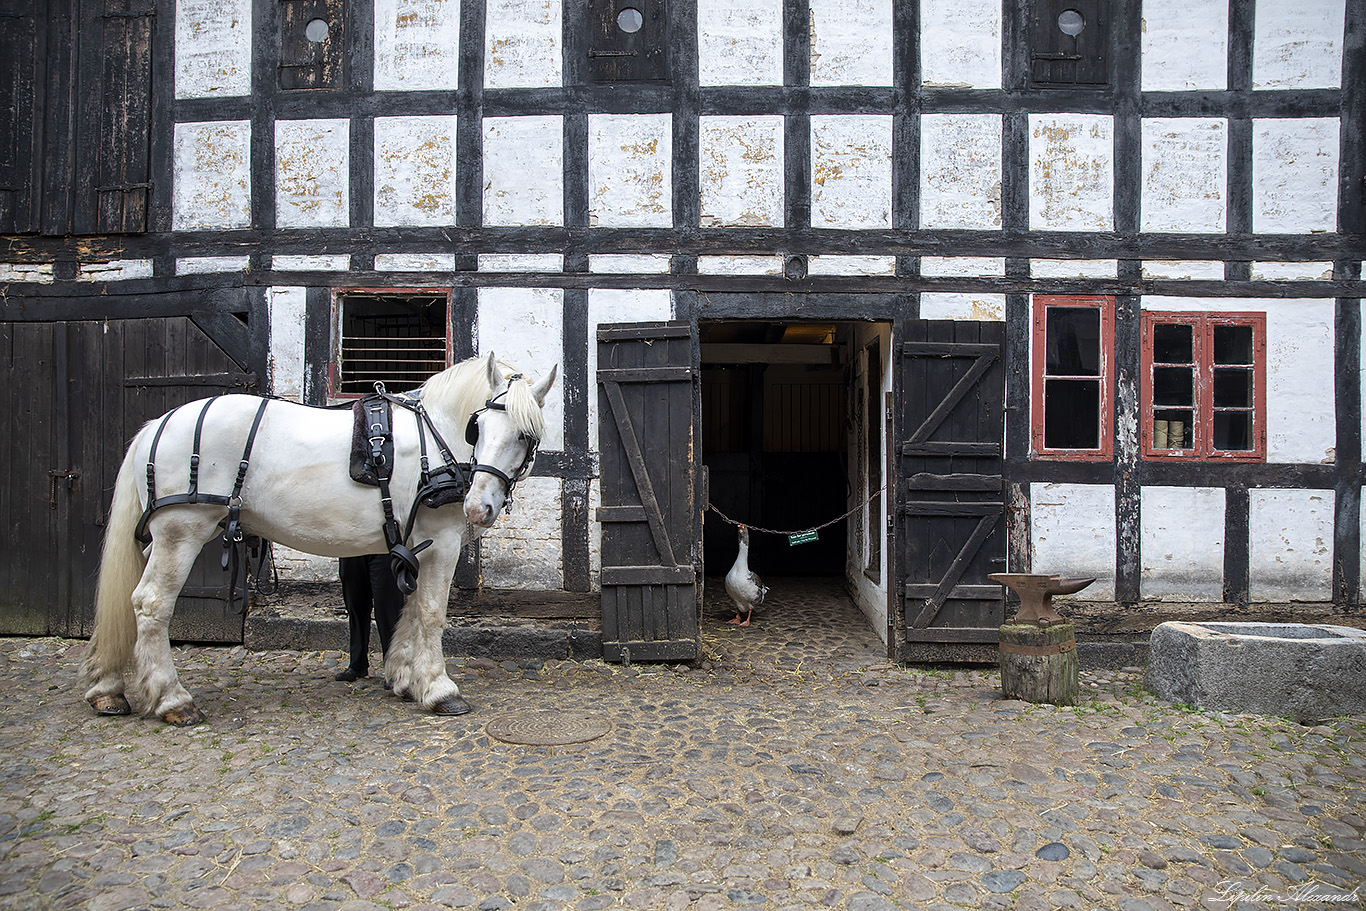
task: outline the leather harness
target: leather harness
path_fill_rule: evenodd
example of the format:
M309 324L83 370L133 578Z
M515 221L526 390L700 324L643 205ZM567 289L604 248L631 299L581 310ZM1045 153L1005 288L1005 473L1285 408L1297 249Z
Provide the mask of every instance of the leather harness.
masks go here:
M464 499L474 474L483 471L501 479L506 487L505 509L510 511L514 486L529 474L538 443L530 439L524 461L513 476L490 464L458 462L417 396L388 393L382 382L376 382L375 392L360 399L368 450L367 476L362 482L378 486L384 518L382 528L398 587L405 597L416 590L419 567L417 555L433 543L430 539L408 548L419 505L434 507ZM228 514L224 521L222 568L231 569L229 604L236 593L239 561L245 539L240 518L241 494L258 430L270 399L262 398L247 436L232 492L227 496L202 492L197 488L202 431L207 411L216 398L205 401L196 420L191 457L188 490L184 493L156 497L155 459L162 434L177 408L163 417L153 437L147 465L148 503L136 526L135 535L144 547L153 539L147 526L153 513L162 507L185 504L208 504L228 507ZM390 490L394 458L392 406L397 405L415 414L420 450L420 477L412 509L404 526L399 524ZM485 410L507 410L499 400L505 392L486 400L484 408L470 415L464 436L472 448L478 439L478 416ZM433 468L428 454L427 435L429 431L442 461ZM247 584L244 576L241 597L244 605L247 597Z

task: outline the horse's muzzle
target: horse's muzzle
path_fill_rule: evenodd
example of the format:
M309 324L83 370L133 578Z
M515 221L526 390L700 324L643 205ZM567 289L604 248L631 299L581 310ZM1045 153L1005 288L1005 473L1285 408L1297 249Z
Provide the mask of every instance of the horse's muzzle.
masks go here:
M466 517L470 524L483 528L490 528L496 521L499 512L487 504L473 504L466 507Z

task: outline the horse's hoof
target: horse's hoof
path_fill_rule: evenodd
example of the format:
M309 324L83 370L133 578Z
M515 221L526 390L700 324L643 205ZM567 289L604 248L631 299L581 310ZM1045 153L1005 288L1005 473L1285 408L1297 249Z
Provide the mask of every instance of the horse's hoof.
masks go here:
M459 695L453 695L436 702L431 709L434 714L450 716L461 715L471 711L472 707Z
M125 697L121 694L110 695L106 694L91 698L90 703L97 714L109 716L131 715L131 706Z
M192 703L185 706L167 711L161 716L163 721L174 726L191 726L203 722L207 716Z

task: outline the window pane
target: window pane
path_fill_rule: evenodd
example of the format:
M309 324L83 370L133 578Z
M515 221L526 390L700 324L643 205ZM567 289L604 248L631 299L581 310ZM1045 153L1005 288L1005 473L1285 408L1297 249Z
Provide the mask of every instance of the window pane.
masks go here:
M1153 362L1158 363L1193 364L1193 326L1186 324L1166 324L1161 323L1153 325Z
M1213 403L1215 408L1251 408L1253 403L1252 370L1241 368L1215 368L1214 373L1214 392Z
M1225 451L1244 451L1252 449L1252 416L1251 412L1237 411L1231 412L1215 411L1213 418L1213 449Z
M1100 308L1074 307L1048 307L1046 311L1046 376L1100 376Z
M1193 393L1193 369L1181 367L1154 367L1153 372L1153 405L1193 406L1194 402Z
M1249 365L1253 364L1253 332L1251 326L1229 326L1215 325L1214 330L1214 363L1219 364L1230 364Z
M1098 380L1046 380L1044 394L1044 447L1051 449L1097 449L1100 445L1100 384Z

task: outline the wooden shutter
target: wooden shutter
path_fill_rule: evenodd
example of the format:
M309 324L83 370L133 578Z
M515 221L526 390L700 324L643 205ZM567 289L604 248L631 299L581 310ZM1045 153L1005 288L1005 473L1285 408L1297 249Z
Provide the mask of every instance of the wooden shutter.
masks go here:
M1003 475L1004 323L914 320L908 323L901 351L901 419L897 422L901 493L899 540L903 542L905 634L907 642L995 642L1005 613L1001 587L985 577L1005 569Z
M595 83L630 82L660 82L668 79L667 55L668 37L665 0L588 0L588 81ZM627 31L621 24L634 25L633 19L622 19L623 12L629 17L639 16L639 27L634 31Z
M19 0L0 6L0 233L29 233L38 231L39 211L37 195L42 129L43 73L48 54L46 46L46 16L37 14L36 0Z
M686 322L603 325L598 331L599 433L602 495L597 517L602 530L602 592L604 660L613 661L652 660L691 660L698 655L700 613L698 575L701 535L697 465L700 442L697 425L698 373L694 366L697 348L695 330Z

